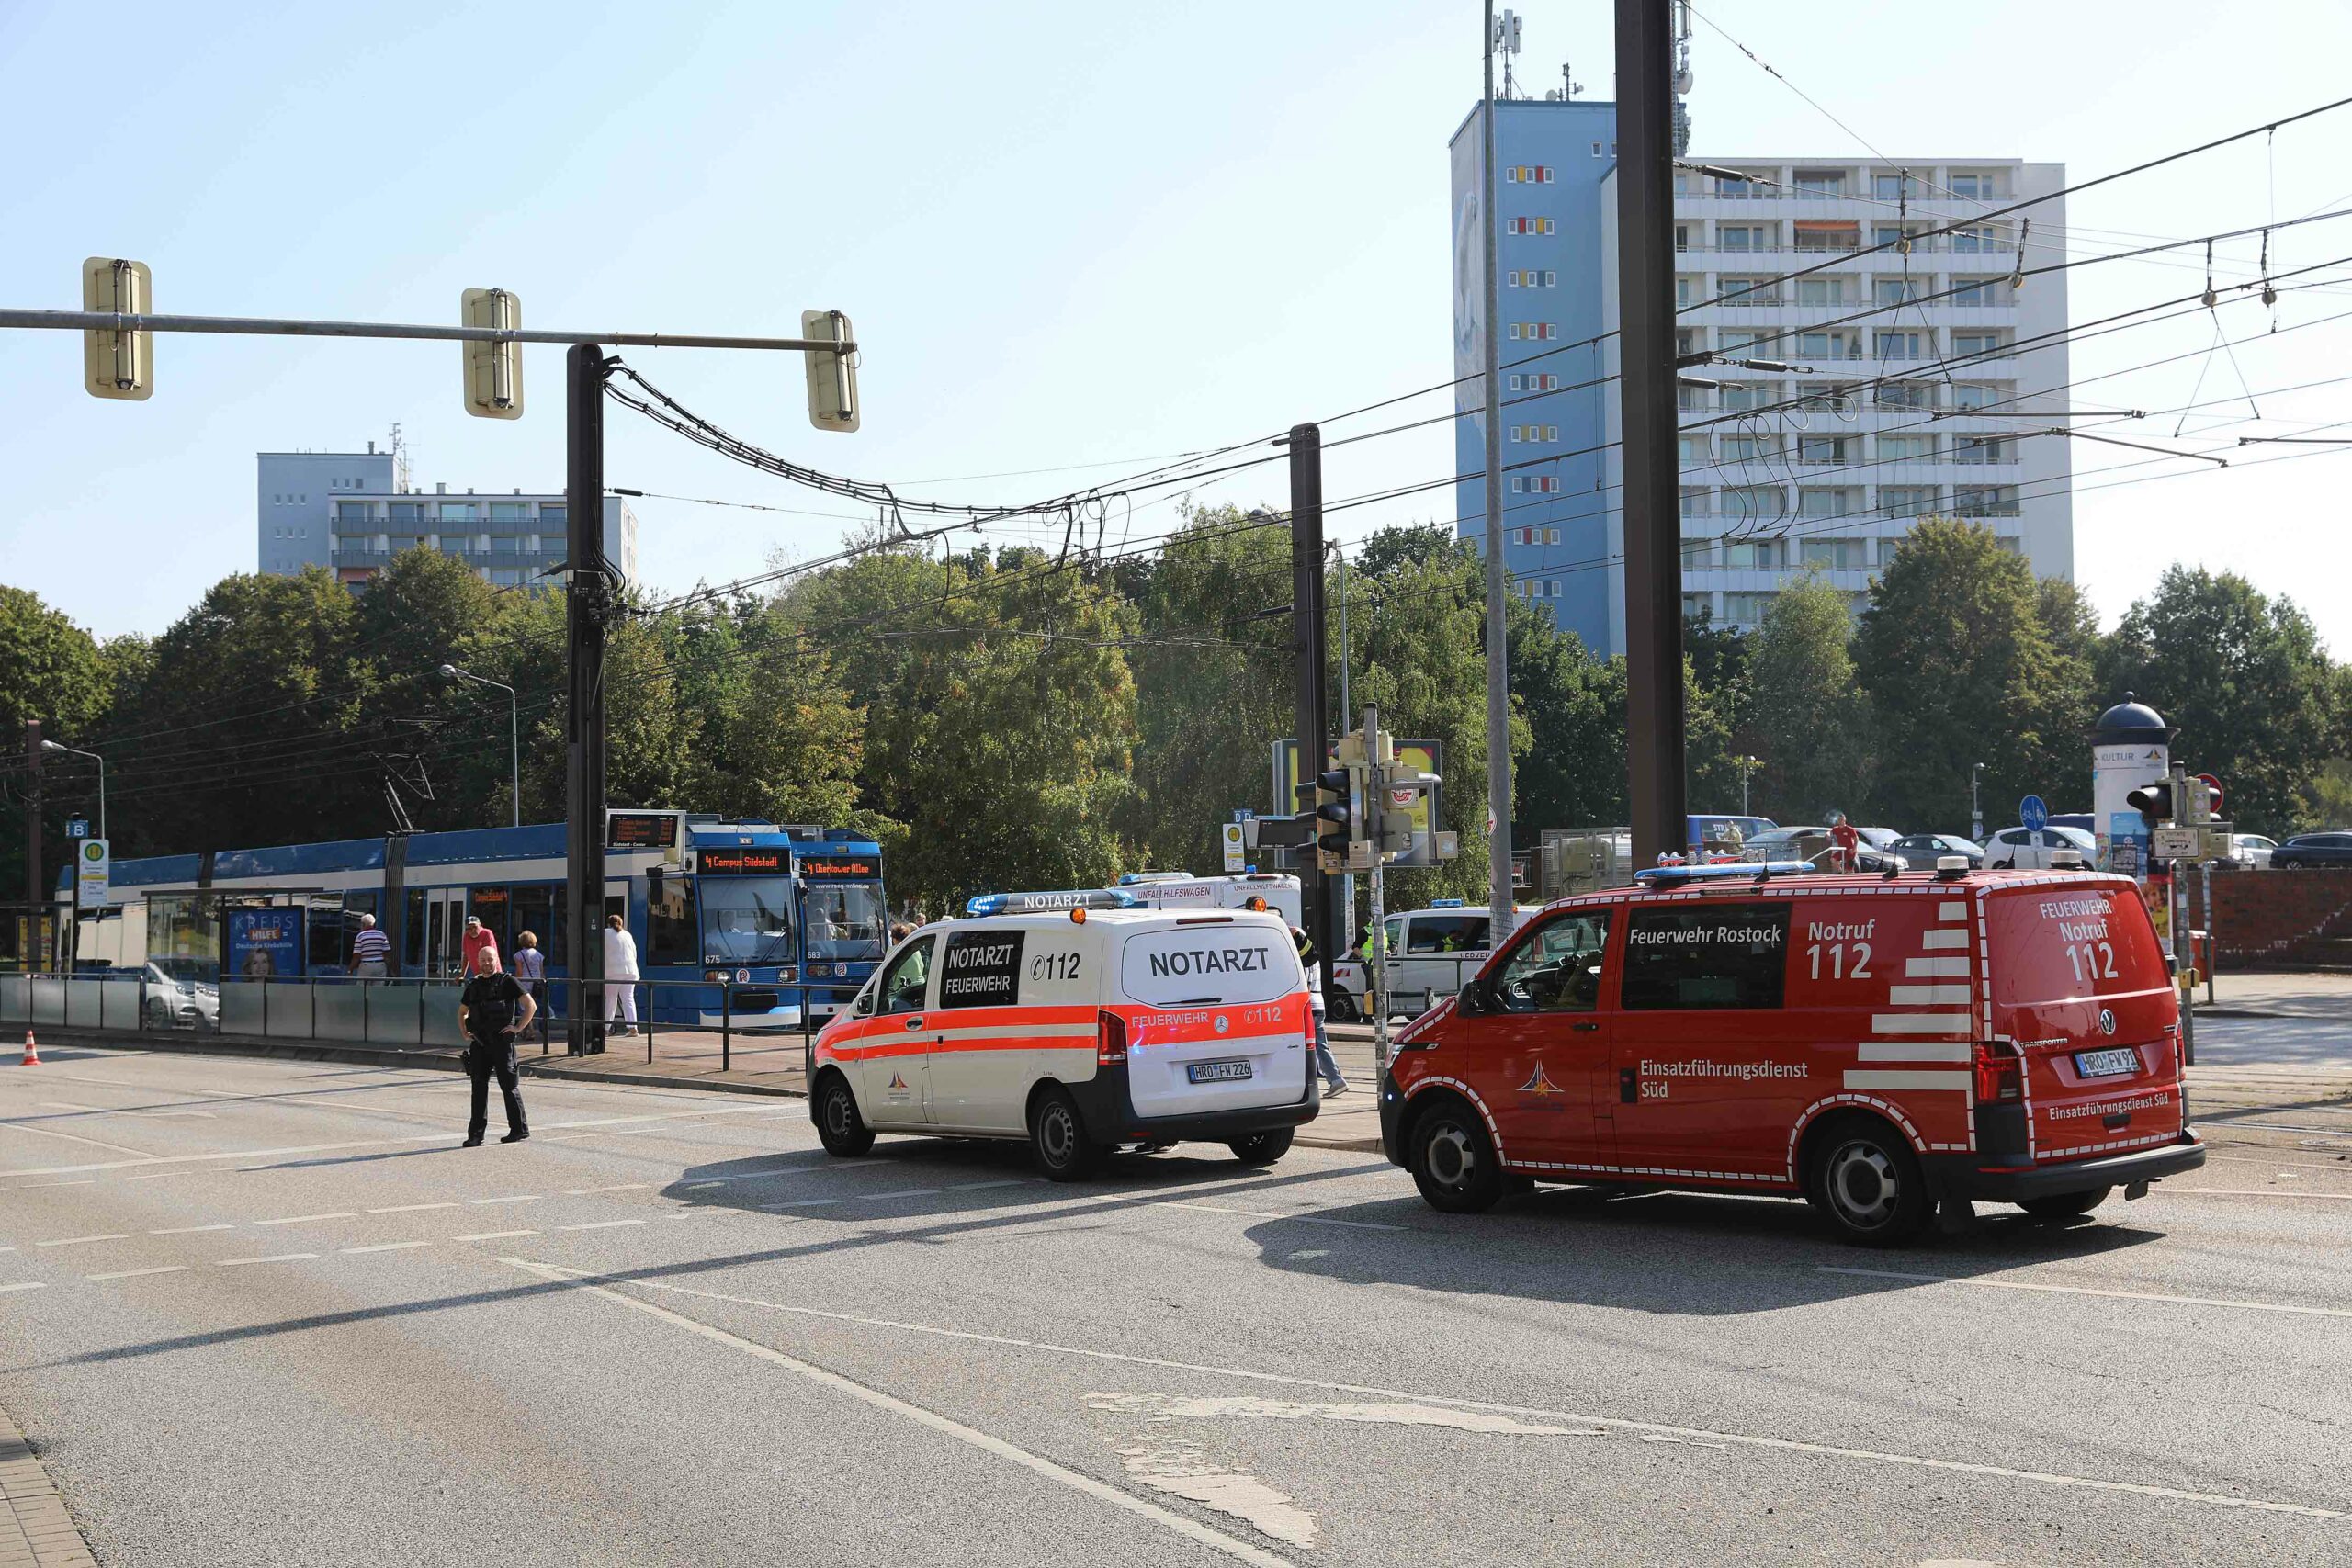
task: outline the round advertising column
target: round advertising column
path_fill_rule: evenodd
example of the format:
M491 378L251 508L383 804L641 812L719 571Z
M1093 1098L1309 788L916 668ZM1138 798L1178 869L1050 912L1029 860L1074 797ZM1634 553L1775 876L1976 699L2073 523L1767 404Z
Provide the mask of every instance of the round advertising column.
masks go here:
M2136 701L2135 694L2126 692L2121 702L2105 710L2088 734L2093 747L2093 811L2098 869L2142 876L2150 869L2149 840L2145 822L2126 798L2132 790L2164 780L2169 770L2169 741L2178 733L2152 708Z

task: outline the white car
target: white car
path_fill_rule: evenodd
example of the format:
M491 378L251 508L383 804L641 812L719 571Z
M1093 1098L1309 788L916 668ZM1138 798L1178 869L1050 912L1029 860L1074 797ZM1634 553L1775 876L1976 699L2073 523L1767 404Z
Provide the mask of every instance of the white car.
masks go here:
M2064 850L2080 853L2086 865L2096 863L2097 843L2093 834L2077 828L2052 825L2037 830L2019 827L2003 829L1988 837L1984 842L1985 863L1988 869L2051 869L2052 853Z
M1490 910L1454 899L1417 910L1387 915L1383 922L1389 971L1386 988L1390 1016L1417 1017L1442 998L1455 995L1479 971L1490 954ZM1370 968L1360 942L1358 951L1334 966L1333 977L1341 996L1332 1016L1341 1022L1370 1018ZM1521 905L1516 908L1522 919L1540 911Z
M2232 836L2233 860L2251 869L2270 869L2272 863L2272 853L2278 847L2277 840L2260 834L2241 833Z
M176 977L151 960L139 972L145 982L142 1026L149 1030L192 1029L200 1032L219 1032L220 998L218 987L204 981Z
M1287 921L1275 913L1078 907L1066 912L982 916L932 923L907 936L815 1041L809 1111L826 1150L842 1158L865 1154L877 1132L1027 1140L1043 1174L1057 1181L1080 1179L1114 1145L1164 1147L1184 1140L1223 1142L1246 1164L1275 1161L1319 1107L1318 1081L1311 1067L1314 1030L1305 976Z

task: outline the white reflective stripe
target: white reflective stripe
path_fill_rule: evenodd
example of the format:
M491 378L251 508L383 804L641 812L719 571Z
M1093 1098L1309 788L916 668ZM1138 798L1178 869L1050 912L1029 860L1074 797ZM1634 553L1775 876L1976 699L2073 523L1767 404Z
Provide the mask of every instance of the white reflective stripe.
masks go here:
M1952 950L1963 950L1968 944L1968 932L1963 930L1929 930L1923 932L1921 944L1924 951Z
M1967 917L1967 905L1963 900L1951 900L1939 903L1938 919L1943 920L1964 920Z
M1956 958L1916 958L1905 960L1905 976L1915 979L1945 976L1967 977L1969 972L1968 960L1964 956Z
M1964 1071L1924 1071L1849 1069L1843 1074L1844 1085L1848 1089L1924 1090L1949 1090L1965 1092L1970 1089L1972 1074Z
M1972 987L1964 984L1957 985L1894 985L1890 987L1889 1003L1894 1006L1910 1006L1929 1007L1942 1005L1968 1006L1973 1000Z
M1973 1044L1966 1041L1940 1042L1917 1041L1864 1042L1858 1046L1858 1060L1864 1062L1930 1062L1968 1063L1973 1054Z
M950 1023L936 1025L937 1032L946 1037L965 1040L1029 1038L1093 1038L1098 1032L1097 1022L1081 1021L1064 1023L1019 1023L994 1025L960 1025Z
M1970 1032L1972 1025L1971 1015L1960 1013L1872 1015L1871 1033L1883 1035L1964 1034Z

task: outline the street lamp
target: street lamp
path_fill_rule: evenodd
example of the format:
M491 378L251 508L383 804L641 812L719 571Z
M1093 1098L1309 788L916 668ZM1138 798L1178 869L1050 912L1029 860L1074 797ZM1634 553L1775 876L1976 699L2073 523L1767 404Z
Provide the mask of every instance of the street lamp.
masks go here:
M1980 761L1973 765L1971 786L1972 816L1972 840L1982 844L1984 838L1984 825L1979 801L1979 787L1985 764Z
M98 754L65 746L52 740L44 739L41 746L44 751L74 755L95 761L98 767L99 838L107 838L104 758Z
M1742 789L1742 817L1750 816L1749 802L1749 784L1753 773L1762 766L1760 760L1751 755L1745 755L1734 760L1733 764L1739 773Z
M450 663L443 663L437 671L443 680L461 680L493 687L504 691L510 698L510 788L513 826L520 828L519 766L519 716L514 689L507 684L474 674Z

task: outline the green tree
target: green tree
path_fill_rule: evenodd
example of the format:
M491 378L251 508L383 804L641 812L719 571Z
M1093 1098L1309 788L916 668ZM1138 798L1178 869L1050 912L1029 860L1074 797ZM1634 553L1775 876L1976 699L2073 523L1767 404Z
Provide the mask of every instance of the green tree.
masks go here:
M1595 660L1576 634L1558 630L1546 611L1517 601L1508 626L1510 685L1515 705L1526 720L1530 744L1514 774L1514 835L1532 844L1544 829L1619 825L1626 821L1625 690L1623 660Z
M2324 767L2341 743L2333 672L2309 618L2290 599L2267 597L2237 574L2174 566L2164 573L2154 593L2133 604L2107 645L2099 671L2102 691L2118 698L2128 688L2181 728L2172 750L2196 772L2214 772L2224 780L2231 818L2248 831L2284 833L2306 818Z
M1772 599L1757 635L1748 668L1751 695L1747 716L1764 766L1753 781L1752 798L1767 816L1792 822L1823 822L1832 809L1844 809L1860 820L1866 807L1871 774L1871 711L1849 650L1854 624L1849 596L1812 574L1787 583Z
M1985 762L1985 798L1999 801L2039 792L2057 801L2081 798L2084 769L2077 728L2086 718L2054 711L2050 694L2063 684L2067 667L2044 624L2032 571L2022 557L2003 551L1989 527L1957 520L1929 519L1916 526L1874 584L1855 640L1856 661L1870 700L1879 784L1875 815L1900 830L1955 830L1966 825L1971 768Z
M31 592L0 585L0 776L6 789L0 800L0 897L8 900L21 897L25 887L26 807L22 764L26 721L40 720L44 739L89 748L113 698L116 667L89 633ZM66 817L95 812L95 777L91 779L85 805L82 774L92 771L85 761L51 756L43 772L56 771L45 793L43 886L52 880Z

